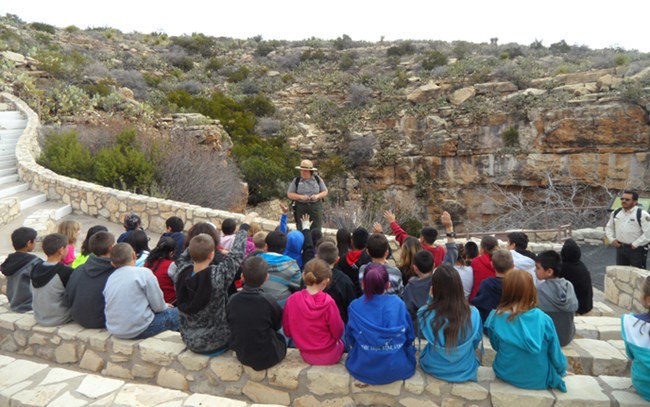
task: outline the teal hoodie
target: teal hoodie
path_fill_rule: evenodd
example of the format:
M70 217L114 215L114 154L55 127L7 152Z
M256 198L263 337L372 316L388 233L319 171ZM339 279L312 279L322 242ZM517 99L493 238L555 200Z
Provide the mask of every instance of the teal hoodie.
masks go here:
M632 382L638 394L647 401L650 401L650 322L647 322L632 314L628 314L621 317L622 329L622 337L625 343L627 356L632 360L631 374Z
M507 321L509 311L498 316L495 309L491 312L485 324L490 342L496 353L492 368L498 378L517 387L528 389L539 389L556 388L564 392L568 391L562 377L566 374L567 362L561 350L558 337L552 319L538 308L534 308L517 316L511 321Z
M437 337L434 336L431 323L435 316L435 311L425 314L427 304L419 309L417 315L420 328L424 337L428 342L421 354L419 359L421 368L427 373L439 379L451 382L477 381L477 370L480 364L475 350L481 342L483 337L481 318L478 309L470 305L471 325L464 338L459 336L456 347L448 352L445 346L444 328L439 330Z

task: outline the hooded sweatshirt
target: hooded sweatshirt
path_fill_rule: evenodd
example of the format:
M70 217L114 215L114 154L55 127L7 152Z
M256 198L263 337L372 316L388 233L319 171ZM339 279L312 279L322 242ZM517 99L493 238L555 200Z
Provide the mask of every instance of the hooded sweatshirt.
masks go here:
M493 267L491 261L491 257L489 253L485 253L477 257L472 260L471 265L473 272L474 276L473 285L472 291L469 298L470 302L475 297L480 286L482 281L490 277L496 277L496 272Z
M230 340L230 349L235 351L237 358L241 363L258 371L267 369L279 363L286 355L286 345L285 338L277 332L282 326L282 310L274 299L259 288L254 288L244 285L241 291L230 298L227 305L227 317L231 333Z
M507 321L509 311L499 315L492 311L485 324L491 345L496 352L493 369L498 378L514 386L527 389L541 389L556 388L564 392L568 391L562 377L566 374L567 362L561 349L552 319L537 307L520 314L511 321Z
M66 266L61 263L51 263L43 262L38 265L32 270L31 275L34 317L39 325L48 326L56 326L69 322L72 318L65 292L65 288L73 271L71 267Z
M295 260L302 271L303 267L303 262L302 255L304 240L304 236L302 232L293 230L287 236L287 242L286 247L283 254Z
M350 278L354 286L356 296L358 297L362 294L359 278L359 271L360 267L372 261L372 259L365 249L361 249L357 250L350 250L346 255L339 260L339 269Z
M414 332L411 319L402 300L394 295L374 295L368 302L364 295L352 302L349 308L349 321L345 331L346 341L350 348L345 364L350 374L358 380L370 384L385 384L410 378L415 372L416 363L415 356L416 350L413 344Z
M10 305L11 311L20 313L32 310L32 294L30 284L30 274L33 268L43 261L33 254L24 252L16 252L9 255L0 267L0 271L7 277L7 285L6 292Z
M349 277L342 272L335 266L332 270L332 278L330 284L325 288L324 292L330 295L337 305L340 315L345 325L348 321L348 309L349 305L356 297L354 286Z
M269 268L268 270L269 278L261 287L265 292L275 298L279 305L283 307L288 297L294 292L298 291L300 288L301 275L299 266L295 260L288 256L270 252L260 254L260 257L267 261Z
M176 247L174 251L174 255L173 259L176 260L183 252L183 248L184 244L185 236L183 232L166 232L161 235L161 239L165 237L171 237L176 243Z
M425 304L418 312L418 320L423 337L428 341L419 358L421 368L427 373L439 379L451 382L477 381L477 372L480 362L475 352L483 337L482 323L478 310L470 305L470 323L464 337L459 333L456 346L448 351L445 346L444 329L447 323L438 331L438 335L434 336L431 324L435 316L435 311L427 313Z
M539 304L538 307L552 318L554 324L558 335L561 346L566 346L573 338L575 334L574 315L578 308L578 302L572 284L563 278L552 278L541 281L537 288Z
M179 271L176 283L177 304L179 311L179 317L181 336L184 342L191 351L198 353L211 353L221 350L227 346L230 335L230 330L227 323L226 308L228 299L227 290L234 280L237 271L243 261L248 228L248 224L242 224L229 253L219 265L211 264L208 268L194 273L192 263L185 263L184 268Z
M492 310L496 309L501 299L503 281L503 277L490 277L482 282L476 296L471 300L471 304L477 308L480 314L483 325L484 324Z
M627 314L621 317L622 331L622 337L625 343L627 356L632 361L631 372L632 383L640 396L647 401L650 401L650 323L648 314L642 315Z
M567 239L564 244L561 250L562 265L561 276L572 283L578 302L577 314L585 314L592 310L593 306L593 291L591 277L590 273L586 266L581 260L581 249L573 239Z
M77 268L71 275L68 283L66 287L66 293L72 316L75 322L88 329L100 329L105 328L106 321L104 312L105 302L103 292L106 282L115 269L112 265L110 258L91 255L85 263Z
M335 302L329 295L323 292L319 292L313 295L309 293L306 288L289 296L284 309L283 318L284 333L293 339L304 361L312 365L329 365L337 363L340 359L344 349L342 338L344 331L344 325Z
M533 277L533 281L536 287L539 283L536 273L536 265L535 261L530 257L520 253L515 250L509 250L513 258L514 268L522 270L528 272Z

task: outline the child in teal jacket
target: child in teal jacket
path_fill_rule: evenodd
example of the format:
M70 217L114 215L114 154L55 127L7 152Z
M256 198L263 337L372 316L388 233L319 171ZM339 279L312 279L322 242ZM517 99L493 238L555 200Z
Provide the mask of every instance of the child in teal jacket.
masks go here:
M622 337L626 346L626 353L632 362L631 373L632 382L638 394L647 401L650 401L650 313L643 314L629 314L621 316L622 326ZM641 300L642 304L650 310L650 276L646 278L642 288L642 293Z
M511 270L504 278L501 301L497 309L491 312L485 325L491 344L496 352L493 369L498 378L517 387L528 389L539 389L556 388L566 393L566 386L562 378L566 374L567 362L561 350L558 337L552 319L542 311L535 307L537 303L536 291L531 274L521 270Z

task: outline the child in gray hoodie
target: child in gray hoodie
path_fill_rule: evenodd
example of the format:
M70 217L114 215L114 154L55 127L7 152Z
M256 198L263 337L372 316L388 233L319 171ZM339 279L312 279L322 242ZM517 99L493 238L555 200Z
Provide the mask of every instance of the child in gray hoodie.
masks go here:
M578 308L578 301L572 284L567 280L560 277L561 267L561 257L557 252L550 250L539 254L536 259L536 274L540 282L537 288L539 304L538 307L552 318L554 324L558 335L561 346L565 346L571 342L575 334L574 315Z
M0 271L6 276L7 282L6 292L10 305L11 311L22 313L32 310L32 293L30 287L30 273L38 264L42 263L42 259L31 253L35 246L35 242L37 235L36 230L26 227L20 227L12 232L11 236L12 244L16 252L9 255L6 259L0 266Z

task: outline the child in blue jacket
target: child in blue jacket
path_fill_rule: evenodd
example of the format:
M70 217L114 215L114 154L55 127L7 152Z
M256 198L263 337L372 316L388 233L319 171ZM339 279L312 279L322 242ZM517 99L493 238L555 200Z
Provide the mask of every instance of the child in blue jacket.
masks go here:
M350 374L358 380L370 384L385 384L410 378L415 372L416 367L413 324L403 301L395 295L383 294L390 285L388 274L383 264L372 263L366 268L362 282L364 294L349 305L349 319L345 334L347 344L351 347L345 364Z
M632 382L638 394L647 401L650 401L650 312L643 314L629 314L621 316L622 326L622 336L626 346L626 353L632 362L631 373ZM642 289L641 303L650 310L650 275L645 280Z
M452 382L477 381L477 370L480 364L475 352L483 337L481 317L478 310L474 307L469 305L464 295L463 286L458 271L452 266L444 264L437 268L431 279L431 298L429 302L418 310L418 325L428 343L420 355L420 367L427 373L439 379Z
M561 350L559 340L552 319L537 307L536 291L531 273L517 269L507 272L504 278L502 297L497 309L491 312L485 325L492 346L497 353L492 367L498 378L514 386L527 389L539 389L556 388L566 393L566 386L562 378L566 374L567 362Z

